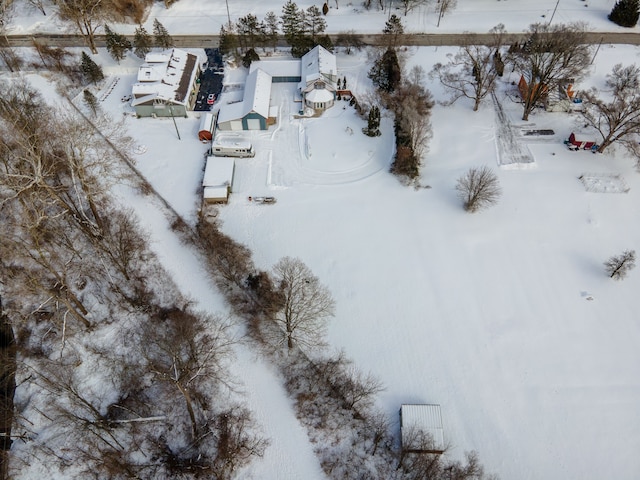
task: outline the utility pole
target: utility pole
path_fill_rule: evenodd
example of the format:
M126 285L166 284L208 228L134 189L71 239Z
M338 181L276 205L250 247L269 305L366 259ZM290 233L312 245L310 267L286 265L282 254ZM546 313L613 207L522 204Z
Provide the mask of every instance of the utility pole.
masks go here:
M229 8L228 0L224 0L226 1L226 5L228 20L228 24L230 30L232 26L230 17Z
M173 112L172 106L170 103L168 106L176 131L178 139L181 140L180 134L175 119Z
M548 25L550 25L553 19L559 4L559 1L561 0L557 0L556 4L551 17L549 21Z

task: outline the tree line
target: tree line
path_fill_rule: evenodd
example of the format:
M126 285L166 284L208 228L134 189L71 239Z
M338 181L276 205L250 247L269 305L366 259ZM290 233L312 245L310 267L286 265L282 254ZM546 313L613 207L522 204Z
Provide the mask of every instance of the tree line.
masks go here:
M16 354L12 374L16 384L8 468L9 476L45 464L51 472L85 478L233 478L236 472L263 452L269 442L258 433L252 415L237 392L229 368L236 340L229 319L197 310L174 283L149 247L149 239L134 213L112 199L112 186L120 183L144 191L142 183L125 168L111 146L127 152L130 144L119 123L98 115L92 121L112 144L108 145L82 117L51 108L28 83L1 83L0 88L0 285L3 327L10 327Z

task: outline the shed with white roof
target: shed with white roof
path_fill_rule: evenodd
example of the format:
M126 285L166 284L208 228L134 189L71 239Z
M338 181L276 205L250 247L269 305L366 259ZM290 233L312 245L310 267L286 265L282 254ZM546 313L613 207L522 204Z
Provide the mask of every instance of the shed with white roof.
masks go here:
M203 201L206 203L227 203L229 195L232 191L233 182L235 170L235 162L233 158L208 156L207 158L203 180Z
M420 453L430 453L441 454L445 451L444 435L440 405L430 404L402 404L400 411L400 418L402 449L407 452Z

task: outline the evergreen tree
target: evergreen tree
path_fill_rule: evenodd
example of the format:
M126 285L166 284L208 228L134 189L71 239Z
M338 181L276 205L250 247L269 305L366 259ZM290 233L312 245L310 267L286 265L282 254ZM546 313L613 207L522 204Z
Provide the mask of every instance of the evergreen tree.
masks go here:
M233 30L223 25L220 30L219 51L222 55L227 55L232 53L236 53L238 45L238 40L237 36Z
M372 106L369 112L368 123L367 127L363 129L363 133L371 137L382 135L379 129L380 123L380 109L376 106Z
M399 84L401 79L401 71L396 53L394 49L388 48L382 56L377 60L375 62L368 74L374 85L384 92L390 93L394 91Z
M384 27L383 32L387 39L387 46L390 48L394 48L397 46L398 36L404 34L404 28L402 24L401 19L394 14L392 14L386 22Z
M273 11L268 11L265 17L264 24L263 33L265 37L265 43L271 46L275 51L277 44L279 28L279 20L277 16Z
M123 35L111 30L108 25L105 25L106 43L106 48L111 55L118 63L125 57L126 53L132 49L131 42Z
M156 19L154 19L154 23L153 30L155 45L160 48L165 49L171 48L175 45L173 39L170 35L166 28Z
M97 113L99 108L99 104L97 99L94 94L90 91L86 89L83 92L83 99L88 108L91 110L94 115L94 117Z
M242 60L243 65L245 68L249 68L252 62L260 60L260 58L255 49L251 48L246 52Z
M104 79L104 75L101 67L94 62L85 52L82 52L81 59L81 70L86 79L94 84Z
M300 58L311 50L315 45L311 38L304 35L298 35L292 39L291 48L291 52L293 57Z
M145 58L146 54L150 52L152 47L153 43L151 36L141 24L135 31L134 42L133 40L134 49L134 53L137 57L141 58Z
M638 22L640 15L640 0L618 0L608 17L608 19L620 26L627 27L634 27Z
M312 48L317 45L321 46L330 52L333 52L334 47L331 38L327 35L324 35L317 37L314 43L312 40L312 44L311 48Z
M288 0L286 4L283 7L281 19L282 31L288 43L292 45L296 38L303 34L303 12L301 12L296 3L291 0Z
M305 32L311 35L311 39L315 41L316 35L323 33L325 30L327 25L322 13L318 7L314 5L308 7L304 16Z
M241 46L244 49L255 49L260 36L261 31L260 24L256 16L252 14L249 14L244 17L239 18L237 23L238 29L238 34Z

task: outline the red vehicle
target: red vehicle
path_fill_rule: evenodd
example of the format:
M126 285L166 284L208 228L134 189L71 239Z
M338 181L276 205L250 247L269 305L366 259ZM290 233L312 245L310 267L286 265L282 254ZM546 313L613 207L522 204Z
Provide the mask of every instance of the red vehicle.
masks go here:
M572 132L568 139L565 143L570 150L576 151L581 149L588 150L595 152L599 147L595 141L583 141L577 140L575 134Z
M215 94L209 94L207 98L207 104L209 105L213 105L215 101L216 97Z

